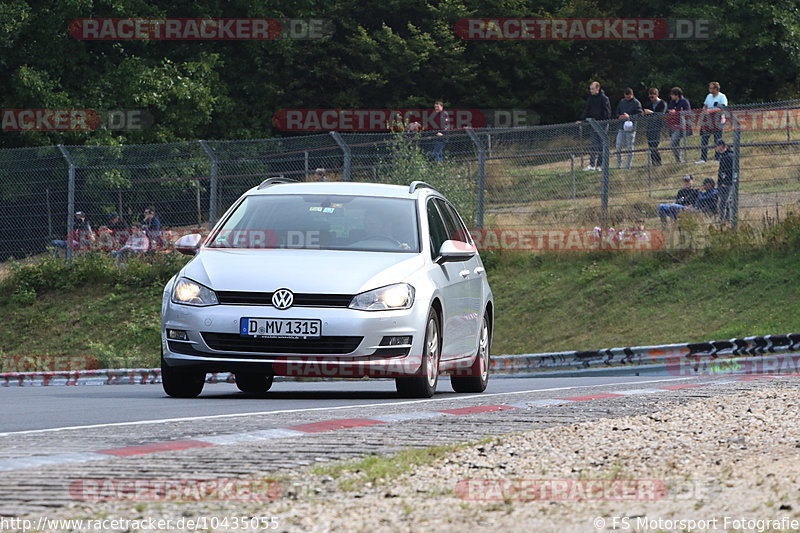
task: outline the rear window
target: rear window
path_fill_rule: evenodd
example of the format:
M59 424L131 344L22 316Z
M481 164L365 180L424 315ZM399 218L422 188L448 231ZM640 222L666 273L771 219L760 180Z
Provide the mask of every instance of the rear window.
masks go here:
M405 199L344 195L256 195L246 197L212 237L209 248L250 248L259 249L282 248L398 252L419 252L418 224L415 200Z

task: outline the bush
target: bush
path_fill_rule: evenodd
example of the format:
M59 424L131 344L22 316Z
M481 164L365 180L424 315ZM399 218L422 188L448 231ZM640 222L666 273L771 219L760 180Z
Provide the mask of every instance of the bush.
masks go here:
M423 150L421 144L421 133L410 133L403 131L397 131L389 143L389 157L379 162L378 171L384 183L408 185L413 181L423 181L433 186L454 205L468 227L475 227L477 212L477 195L476 186L470 178L467 166L449 161L438 162L431 160L429 153Z
M38 263L22 266L15 262L10 263L10 272L0 283L0 296L20 305L31 304L38 294L50 291L66 291L86 285L137 286L166 283L189 259L176 253L164 254L156 254L140 257L133 257L126 261L125 268L120 268L111 257L100 253L86 253L69 262L53 257L43 257Z

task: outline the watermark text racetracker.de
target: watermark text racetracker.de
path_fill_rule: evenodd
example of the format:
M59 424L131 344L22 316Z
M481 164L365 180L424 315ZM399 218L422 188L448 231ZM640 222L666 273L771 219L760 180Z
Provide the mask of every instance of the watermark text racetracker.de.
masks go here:
M162 501L176 502L199 501L255 501L264 502L277 500L282 495L282 487L277 481L265 479L227 478L204 479L148 478L87 478L73 480L69 485L69 493L72 498L78 501L98 502L117 501Z
M709 20L703 19L619 18L571 18L567 19L547 18L467 18L461 19L455 24L454 31L459 38L469 40L635 40L696 39L712 39L714 32Z
M443 129L437 112L432 109L280 109L273 114L272 122L276 129L283 131L390 131L430 131ZM491 127L522 127L538 125L541 116L533 110L525 109L447 109L448 117L447 129L453 130L472 129Z
M115 130L142 130L151 126L154 121L153 115L147 111L139 109L122 110L66 109L3 109L1 113L0 122L3 131L9 132L42 131L68 132L91 131L100 129Z
M37 372L70 372L86 370L100 369L99 361L96 357L88 355L14 355L4 354L0 356L0 373Z
M596 227L591 229L585 228L543 228L475 229L468 231L478 251L533 251L537 252L584 251L657 251L665 246L664 234L660 230L644 229L630 229L617 231L612 228L605 230ZM216 248L259 249L288 248L321 248L325 246L326 233L330 239L330 233L317 230L275 230L271 229L223 230L216 233L211 241L207 241L210 230L202 228L163 231L161 240L152 239L151 251L170 251L179 237L198 233L206 241L206 245ZM122 238L130 235L130 231L110 232L97 232L80 230L73 248L80 251L111 251L121 246ZM676 241L673 247L690 246L688 242ZM463 242L464 236L454 234L453 239L458 242Z
M331 20L318 18L294 18L288 19L264 18L80 18L72 21L69 25L69 33L74 39L81 40L262 40L289 39L320 39L333 35L335 26Z
M473 229L469 233L480 251L538 251L542 252L573 251L654 251L664 247L664 236L660 230L640 230L636 229L616 231L612 228L605 230L596 227L591 229L569 228L495 229Z
M456 484L455 493L461 499L471 501L642 501L655 501L664 499L668 492L667 485L663 480L655 479L508 479L462 479Z

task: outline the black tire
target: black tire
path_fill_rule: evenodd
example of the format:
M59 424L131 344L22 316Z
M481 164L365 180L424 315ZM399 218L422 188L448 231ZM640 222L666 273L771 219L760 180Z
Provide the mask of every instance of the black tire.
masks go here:
M162 354L161 363L161 371L162 385L166 394L172 397L179 398L193 398L199 396L204 386L206 373L194 370L184 370L177 367L171 367L166 364Z
M418 376L412 377L396 378L396 388L399 395L406 398L429 398L434 395L438 382L441 339L438 314L435 309L431 309L427 319L421 368Z
M256 373L234 373L237 388L242 392L256 394L267 392L272 386L274 377L270 374Z
M453 391L461 393L480 393L485 390L489 379L489 357L491 345L491 332L487 311L482 320L477 356L469 372L469 376L451 376L450 380Z

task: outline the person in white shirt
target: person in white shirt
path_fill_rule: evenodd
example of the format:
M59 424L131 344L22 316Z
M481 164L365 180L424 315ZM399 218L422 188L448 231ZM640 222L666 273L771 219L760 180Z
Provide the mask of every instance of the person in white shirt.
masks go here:
M724 126L724 116L721 110L729 104L726 95L720 92L720 83L713 81L708 86L709 93L706 97L703 107L703 114L700 118L701 128L701 158L695 164L701 164L706 163L707 157L709 137L713 132L715 144L722 139L722 129Z
M121 249L111 253L111 255L116 258L119 264L129 253L144 253L150 250L150 240L146 233L142 228L141 224L135 223L132 227L132 234L128 239L126 243Z

